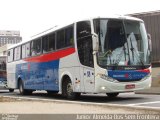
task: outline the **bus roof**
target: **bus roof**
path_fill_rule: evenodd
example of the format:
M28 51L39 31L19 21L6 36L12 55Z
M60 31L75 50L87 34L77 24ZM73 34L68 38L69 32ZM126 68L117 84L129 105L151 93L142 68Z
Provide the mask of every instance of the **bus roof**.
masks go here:
M22 44L26 43L30 41L46 35L47 34L51 33L60 29L69 25L82 21L86 21L90 20L103 18L110 19L123 19L130 20L139 21L143 22L143 20L141 20L141 19L129 16L119 15L108 15L110 16L106 16L102 17L104 16L92 17L87 19L83 19L77 20L76 21L71 23L72 24L68 24L57 26L55 26L44 31L42 31L42 32L35 35L30 38L30 40L19 42L21 43L15 44L13 45L8 48L9 49L13 48Z

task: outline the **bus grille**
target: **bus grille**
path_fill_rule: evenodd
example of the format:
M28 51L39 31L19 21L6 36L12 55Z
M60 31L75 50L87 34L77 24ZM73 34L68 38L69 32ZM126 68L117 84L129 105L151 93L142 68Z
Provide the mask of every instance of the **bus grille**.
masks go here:
M129 82L140 81L142 79L134 79L122 80L118 80L117 78L117 81L122 82Z

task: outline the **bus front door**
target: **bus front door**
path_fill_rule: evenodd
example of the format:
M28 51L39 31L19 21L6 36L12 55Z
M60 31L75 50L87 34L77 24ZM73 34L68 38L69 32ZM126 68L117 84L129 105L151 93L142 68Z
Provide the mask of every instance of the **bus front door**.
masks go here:
M93 92L94 90L95 81L94 80L94 69L89 67L84 67L83 70L83 79L84 77L83 81L84 79L85 92Z

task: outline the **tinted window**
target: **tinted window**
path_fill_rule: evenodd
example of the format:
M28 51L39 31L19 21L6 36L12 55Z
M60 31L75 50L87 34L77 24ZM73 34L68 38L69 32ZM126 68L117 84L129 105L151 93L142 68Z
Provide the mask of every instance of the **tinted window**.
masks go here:
M65 30L65 45L66 47L69 46L73 45L74 40L73 37L73 26L69 26L71 27L67 27Z
M92 52L93 54L92 43L92 36L90 36L91 34L91 29L90 22L88 21L84 21L82 22L78 22L77 25L77 43L78 53L81 64L86 66L93 67L93 56Z
M73 30L73 26L68 26L70 27L67 27L64 29L57 32L57 42L56 45L57 43L56 47L57 45L57 49L63 48L73 45L74 41Z
M78 39L77 44L78 49L78 53L80 61L81 64L86 66L93 67L94 65L93 60L93 56L92 41L92 37L90 36L86 37L85 37L81 39Z
M90 21L84 21L82 22L78 22L77 25L77 38L79 38L87 36L91 34L91 26Z
M55 50L55 34L54 33L43 37L42 40L43 49L43 53Z
M49 41L48 34L46 37L45 35L42 39L43 51L43 53L48 52L49 46L48 48Z
M20 47L16 47L14 50L14 60L19 60L21 56L21 47L19 46Z
M8 51L8 62L12 62L13 60L13 49L12 49Z
M25 49L26 55L25 53L26 57L29 57L31 52L30 51L30 43L31 42L25 44Z
M26 50L25 46L27 45L22 45L22 58L25 58L26 56Z
M39 55L41 52L41 39L36 39L38 40L33 40L31 43L31 54L32 56Z
M61 30L57 32L57 49L64 48L65 46L65 37L64 30Z

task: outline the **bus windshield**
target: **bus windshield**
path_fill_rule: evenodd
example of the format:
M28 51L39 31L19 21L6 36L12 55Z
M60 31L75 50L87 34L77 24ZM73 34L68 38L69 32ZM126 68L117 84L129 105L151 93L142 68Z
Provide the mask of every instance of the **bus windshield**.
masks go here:
M122 66L126 66L133 65L131 66L138 65L146 65L150 63L150 53L149 49L148 40L145 28L143 22L139 21L116 19L95 19L94 22L94 29L96 34L97 32L99 39L99 50L97 55L98 57L98 64L101 66L118 66L118 65Z

